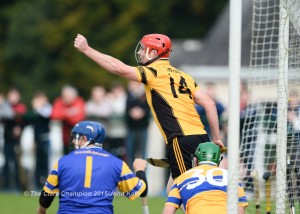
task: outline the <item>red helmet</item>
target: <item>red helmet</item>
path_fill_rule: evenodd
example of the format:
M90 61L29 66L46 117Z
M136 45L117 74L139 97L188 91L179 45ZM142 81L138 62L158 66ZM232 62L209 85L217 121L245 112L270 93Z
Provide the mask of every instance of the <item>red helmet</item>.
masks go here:
M161 34L148 34L143 37L138 44L136 50L136 57L138 64L143 65L147 65L160 58L169 58L170 53L172 44L170 39L168 36ZM141 58L139 53L140 49L145 49L146 53L146 58L149 60L146 62L141 62ZM152 58L149 58L148 55L152 50L156 50L158 55Z

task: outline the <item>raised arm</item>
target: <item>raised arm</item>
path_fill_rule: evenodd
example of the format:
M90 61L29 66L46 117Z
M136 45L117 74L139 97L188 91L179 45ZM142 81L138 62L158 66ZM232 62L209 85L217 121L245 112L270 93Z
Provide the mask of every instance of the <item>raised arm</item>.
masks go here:
M138 77L134 67L127 65L121 61L111 56L101 53L98 51L89 46L87 41L85 37L79 34L78 34L74 42L74 47L79 51L83 53L88 57L95 62L101 67L109 72L126 78L132 80L136 81Z
M221 147L224 147L224 145L221 139L220 138L219 123L218 116L215 103L214 102L210 97L201 90L198 89L195 93L194 99L197 104L201 106L205 109L206 115L208 120L212 135L212 140L213 142Z

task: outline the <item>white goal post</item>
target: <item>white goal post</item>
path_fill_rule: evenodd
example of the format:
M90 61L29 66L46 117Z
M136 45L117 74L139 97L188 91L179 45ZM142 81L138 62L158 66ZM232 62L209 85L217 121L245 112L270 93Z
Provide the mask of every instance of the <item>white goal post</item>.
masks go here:
M251 39L250 73L245 88L240 89L241 94L248 96L248 103L244 111L240 141L239 164L240 178L244 186L250 205L247 209L247 213L255 213L259 208L261 213L275 213L279 214L292 213L300 213L299 203L300 197L300 77L300 0L253 0L252 34ZM227 146L230 152L230 145Z
M239 94L240 82L241 58L241 28L242 20L241 22L242 12L242 0L230 0L230 11L229 38L229 95L229 111L239 113ZM236 127L239 127L239 114L230 114L228 121L228 147L230 148L228 152L229 161L228 162L228 182L227 193L228 197L227 202L227 207L228 211L232 214L238 214L238 183L239 179L238 166L238 156L237 156L239 149L239 132L236 131Z

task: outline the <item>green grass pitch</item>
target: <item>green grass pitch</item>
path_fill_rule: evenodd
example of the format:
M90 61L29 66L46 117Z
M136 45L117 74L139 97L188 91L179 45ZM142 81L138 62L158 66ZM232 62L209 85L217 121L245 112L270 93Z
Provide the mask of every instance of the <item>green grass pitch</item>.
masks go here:
M35 213L39 203L38 204L39 196L25 196L21 194L0 193L0 213L13 214L19 213L26 214L30 214ZM125 197L114 197L114 208L115 214L134 213L132 214L138 213L136 214L142 213L142 203L140 198L136 199L137 200L131 201ZM161 213L164 206L164 203L166 198L162 197L152 197L148 199L148 204L150 213L156 214ZM57 213L58 207L58 197L56 197L53 202L51 206L47 211L47 214L52 214ZM181 212L176 212L179 213Z
M38 202L39 196L25 196L21 194L0 193L0 213L15 214L15 213L30 214L35 213L38 206ZM129 213L138 214L142 213L141 199L139 198L134 201L131 201L125 197L115 197L114 202L114 208L115 214L120 214ZM151 214L157 214L162 212L166 198L164 197L152 197L148 199L149 210ZM53 214L57 212L58 206L58 197L56 197L51 206L47 211L48 214ZM255 205L254 201L249 201L249 206L246 210L246 214L256 214L255 209ZM265 203L263 200L261 203L261 213L266 213ZM295 203L295 213L300 213L299 204L296 200ZM271 208L272 207L271 213L276 213L275 208L275 204L273 200ZM176 214L182 213L181 211L177 211ZM287 211L288 214L288 208Z

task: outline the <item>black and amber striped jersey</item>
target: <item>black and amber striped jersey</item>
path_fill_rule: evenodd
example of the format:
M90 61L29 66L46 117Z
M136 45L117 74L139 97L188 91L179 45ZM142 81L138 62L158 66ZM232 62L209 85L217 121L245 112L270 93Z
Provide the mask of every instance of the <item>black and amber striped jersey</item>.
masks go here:
M138 74L138 80L144 84L148 103L151 109L154 118L167 144L175 137L178 136L193 135L206 134L206 132L200 118L195 109L194 104L194 93L199 87L191 76L171 66L169 60L158 60L148 66L139 66L135 68Z

